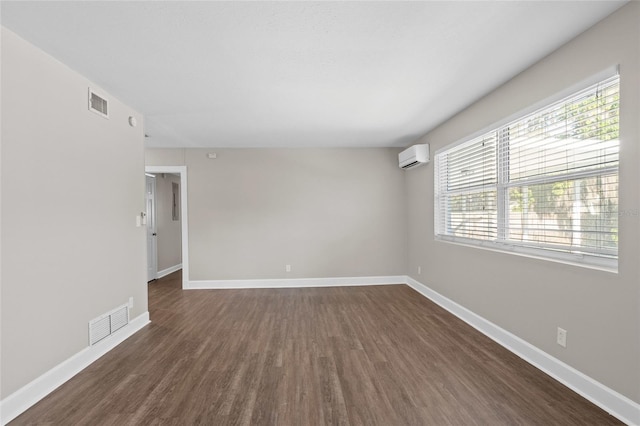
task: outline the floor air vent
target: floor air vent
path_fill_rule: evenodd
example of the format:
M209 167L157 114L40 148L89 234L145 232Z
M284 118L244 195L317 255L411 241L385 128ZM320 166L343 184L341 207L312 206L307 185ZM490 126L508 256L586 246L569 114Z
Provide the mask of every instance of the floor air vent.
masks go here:
M105 118L109 118L108 111L108 100L103 96L96 93L93 89L89 88L89 110L95 113L104 117Z
M89 322L89 342L91 346L128 324L129 320L129 315L128 304L125 304L99 317L94 319Z

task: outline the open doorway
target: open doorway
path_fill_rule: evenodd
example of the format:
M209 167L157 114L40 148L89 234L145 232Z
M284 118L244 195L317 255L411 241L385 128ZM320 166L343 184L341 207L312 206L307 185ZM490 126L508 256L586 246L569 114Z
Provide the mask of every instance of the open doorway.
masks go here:
M149 281L161 277L178 270L182 269L182 289L187 288L189 279L188 266L188 225L187 202L187 175L186 166L146 166L145 171L147 182L147 242L148 258L147 265Z

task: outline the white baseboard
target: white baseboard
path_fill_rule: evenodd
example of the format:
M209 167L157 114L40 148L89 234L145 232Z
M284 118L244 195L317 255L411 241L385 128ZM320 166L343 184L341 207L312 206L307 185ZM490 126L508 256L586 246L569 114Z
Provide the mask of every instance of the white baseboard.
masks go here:
M640 404L611 389L509 332L436 292L425 285L410 277L406 277L406 283L418 292L487 336L521 358L574 391L628 425L640 425Z
M399 276L347 277L325 278L303 278L281 279L261 279L239 280L201 280L189 281L186 288L189 289L245 289L268 288L291 288L314 287L356 286L382 285L395 284L405 284L407 278L404 274Z
M157 272L156 277L158 279L159 279L174 272L179 270L182 269L182 263L179 264Z
M101 357L122 342L149 323L149 313L145 312L132 320L125 326L94 345L86 348L64 361L26 385L4 399L0 403L0 424L4 425L14 419L43 398Z

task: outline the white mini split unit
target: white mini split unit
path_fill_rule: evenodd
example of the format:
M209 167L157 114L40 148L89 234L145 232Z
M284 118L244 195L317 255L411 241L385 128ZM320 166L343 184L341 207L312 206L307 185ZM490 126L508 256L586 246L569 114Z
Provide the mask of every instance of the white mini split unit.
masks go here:
M403 169L408 169L420 166L429 162L429 144L418 144L412 146L398 154L399 160L399 167Z

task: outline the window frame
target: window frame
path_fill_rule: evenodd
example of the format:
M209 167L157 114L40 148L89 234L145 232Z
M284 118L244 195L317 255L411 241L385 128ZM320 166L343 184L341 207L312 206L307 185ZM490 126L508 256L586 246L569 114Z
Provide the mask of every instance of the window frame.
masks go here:
M449 235L438 232L444 222L440 216L444 209L440 209L439 164L442 153L449 153L457 147L485 137L495 132L497 139L497 158L506 154L502 151L507 143L502 143L503 132L508 131L509 125L530 115L550 107L554 104L578 94L592 86L614 77L619 78L618 65L608 68L533 105L509 116L469 136L436 150L434 157L434 236L437 241L540 259L618 273L619 245L615 252L615 257L604 257L587 253L572 253L554 250L560 246L537 244L533 247L524 243L520 244L516 241L507 239L509 207L509 188L524 186L521 181L509 182L503 175L509 171L503 166L507 163L496 159L497 181L483 188L485 192L493 188L497 193L497 229L495 239L480 239ZM619 180L619 158L616 165L591 170L568 173L561 176L548 175L527 182L528 185L564 181L574 181L578 179L615 173ZM618 118L620 109L618 105Z

